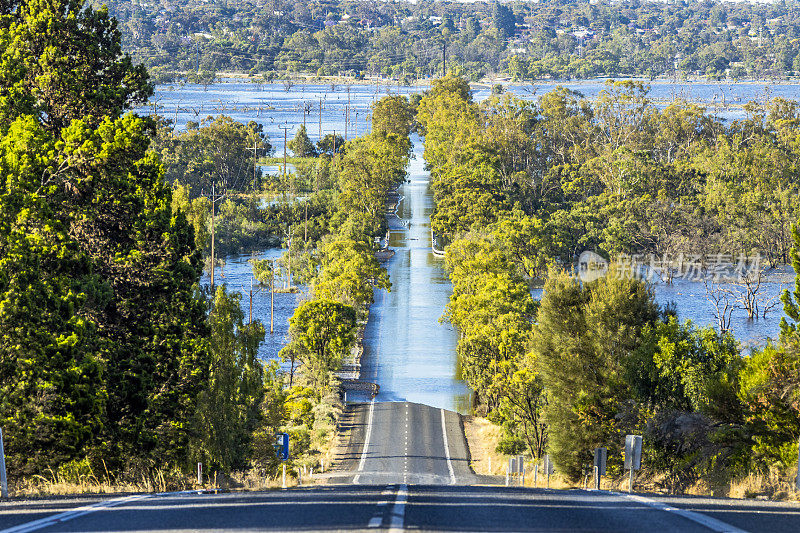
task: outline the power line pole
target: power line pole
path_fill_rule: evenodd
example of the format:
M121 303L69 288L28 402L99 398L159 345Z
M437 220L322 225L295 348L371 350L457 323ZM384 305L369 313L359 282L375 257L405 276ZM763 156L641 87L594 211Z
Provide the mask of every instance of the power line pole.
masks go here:
M258 294L262 289L261 285L254 293L253 288L252 278L250 281L249 298L249 318L248 325L252 325L253 307L253 297ZM242 292L245 293L245 289L242 284Z
M288 131L293 128L286 126L277 126L284 131L284 139L283 162L283 177L285 183L286 181L286 175L287 155Z
M443 40L443 47L442 51L443 55L443 72L442 76L445 77L447 76L446 63L446 47L447 45L446 40Z
M346 111L345 130L345 134L344 139L347 143L348 137L350 111L351 98L350 100L350 89L351 89L350 85L347 85L347 104Z
M323 104L322 97L320 97L319 106L319 139L321 142L322 138L322 112Z
M215 215L216 203L227 196L223 193L218 195L216 192L216 188L215 183L212 183L210 198L204 194L204 191L201 191L201 196L211 199L211 216L212 220L211 229L211 261L210 284L212 291L215 284Z
M270 334L274 334L274 283L275 275L274 264L274 260L270 260L270 267L271 277L270 286L271 304L270 327Z
M255 184L257 178L258 158L257 156L259 139L257 137L254 141L254 145L253 148L247 148L248 151L252 151L254 156L254 165L253 184Z

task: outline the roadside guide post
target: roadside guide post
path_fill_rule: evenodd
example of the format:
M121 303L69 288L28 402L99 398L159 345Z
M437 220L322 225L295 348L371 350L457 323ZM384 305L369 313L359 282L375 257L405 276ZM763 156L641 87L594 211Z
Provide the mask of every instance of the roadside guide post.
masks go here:
M601 481L601 477L606 474L606 470L607 448L603 447L594 449L594 487L596 490L600 490Z
M537 485L537 481L539 465L539 461L537 457L533 463L533 484L535 488Z
M550 477L555 471L553 463L551 461L549 454L546 454L544 460L544 472L547 476L547 488L549 488L550 481Z
M641 466L642 436L636 435L626 435L625 450L624 468L629 470L629 492L632 492L634 470L639 470Z
M286 466L284 463L282 466L282 488L287 488L286 483Z
M5 460L2 429L0 427L0 497L5 498L9 498L8 491Z
M798 473L796 479L796 491L800 492L800 438L798 441ZM0 451L2 448L2 443L0 438Z
M197 481L198 485L202 485L203 483L203 474L202 463L198 461L197 466Z

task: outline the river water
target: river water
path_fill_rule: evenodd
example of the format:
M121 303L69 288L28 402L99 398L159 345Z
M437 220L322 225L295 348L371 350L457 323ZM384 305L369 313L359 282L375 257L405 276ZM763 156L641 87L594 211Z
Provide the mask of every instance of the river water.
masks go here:
M390 246L397 252L386 264L393 285L391 293L378 292L365 335L362 377L377 382L381 387L380 399L413 401L464 412L469 410L469 390L458 377L456 354L457 334L450 325L439 322L451 290L442 262L430 253L429 217L433 204L422 156L422 140L414 138L414 158L409 169L411 182L403 185L399 192L404 197L391 221ZM277 152L282 153L284 140L280 126L302 124L305 116L309 136L315 142L321 133L344 133L347 116L349 139L369 131L369 110L372 103L386 94L409 94L425 89L382 85L297 85L287 90L280 84L257 86L243 81L211 85L206 92L201 86L158 86L154 99L160 114L175 121L181 130L188 120L199 120L208 115L225 114L243 122L254 120L262 124ZM650 95L661 105L675 97L682 97L707 103L712 111L727 119L739 118L742 114L740 104L750 100L778 96L800 99L800 87L792 84L773 84L653 83ZM690 319L700 326L717 324L703 284L679 279L673 285L655 284L658 303L676 302L680 320ZM287 341L288 320L304 294L275 294L275 332L268 336L259 353L263 359L274 359ZM734 312L731 325L734 333L744 345L757 345L778 335L781 312L779 308L764 319L749 321L741 310ZM233 291L248 292L252 278L248 255L227 257L224 269L217 271L217 279ZM253 297L253 316L268 325L270 320L270 300L268 291L264 290ZM536 98L558 85L554 82L523 86L512 86L508 89L524 98ZM604 79L561 84L593 98L602 90ZM473 93L476 100L484 100L490 93L489 88L479 88ZM283 250L267 250L256 255L261 258L276 258ZM785 285L775 282L768 284L768 293L775 296ZM246 294L241 303L246 316L250 310ZM791 271L784 278L791 280Z

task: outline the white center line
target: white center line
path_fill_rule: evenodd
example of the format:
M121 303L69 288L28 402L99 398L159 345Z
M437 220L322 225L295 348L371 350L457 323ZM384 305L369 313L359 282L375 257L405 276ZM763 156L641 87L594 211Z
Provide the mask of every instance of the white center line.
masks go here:
M405 508L408 498L407 485L404 484L399 487L396 500L391 512L391 517L389 527L389 532L395 532L402 531L404 526L404 520Z
M456 483L456 480L449 450L446 425L445 418L445 412L442 408L441 413L441 417L443 436L443 441L444 447L450 478L450 484L453 485Z
M372 427L372 423L374 411L374 403L375 405L374 399L370 402L370 407L367 425L367 431L361 457L358 468L359 473L363 470L367 456ZM360 474L354 477L353 482L354 484L358 484L360 479Z

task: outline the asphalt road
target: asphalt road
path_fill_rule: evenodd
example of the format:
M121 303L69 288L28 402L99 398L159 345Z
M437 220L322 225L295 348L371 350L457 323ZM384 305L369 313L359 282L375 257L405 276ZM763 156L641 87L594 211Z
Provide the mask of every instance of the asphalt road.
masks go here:
M322 531L355 530L485 531L666 532L750 531L754 533L799 531L800 511L797 506L763 502L673 498L667 511L653 506L665 503L659 499L634 500L623 495L589 491L566 491L479 486L421 485L354 485L350 484L256 493L192 494L149 495L125 501L120 499L100 500L101 507L87 507L57 515L51 512L57 508L63 511L77 505L73 500L0 503L0 530L17 533L32 531L56 532L147 531ZM679 514L689 512L691 519Z
M336 459L336 470L329 478L330 482L364 484L472 484L478 480L469 467L467 446L459 415L454 412L410 402L374 402L352 406L341 424L349 437Z
M474 475L469 468L467 449L459 418L455 413L417 404L404 402L360 404L349 410L343 424L346 434L335 472L325 476L326 485L262 492L141 494L118 498L87 497L0 502L0 533L135 531L289 531L388 530L451 531L700 532L800 532L800 507L796 504L707 498L617 494L604 491L530 489L483 485L487 480Z

